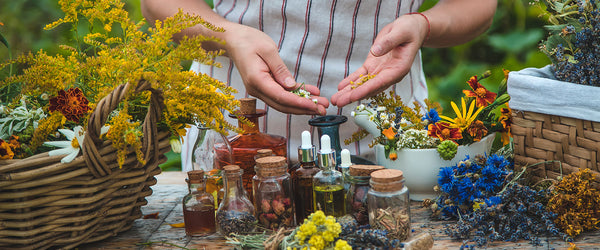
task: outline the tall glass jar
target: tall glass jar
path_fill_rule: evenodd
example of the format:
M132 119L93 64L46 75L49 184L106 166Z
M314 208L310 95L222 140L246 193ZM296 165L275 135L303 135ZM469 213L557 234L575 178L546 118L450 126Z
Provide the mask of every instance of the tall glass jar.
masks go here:
M212 195L205 192L205 184L206 184L203 170L194 170L188 172L188 180L187 178L189 192L183 199L183 212L186 236L204 236L212 234L216 232L214 199Z
M323 135L321 138L321 148L318 153L318 158L321 169L313 178L313 202L314 210L321 210L327 215L338 217L344 216L346 212L345 203L345 195L343 179L341 172L335 170L336 162L335 151L331 149L328 135Z
M349 168L348 180L349 184L349 188L346 194L346 199L347 203L346 208L347 212L354 217L359 225L364 225L369 224L369 220L367 194L370 189L370 174L375 171L383 169L385 168L383 166L373 165L351 165Z
M233 150L233 155L236 165L240 166L244 171L243 177L244 187L250 195L252 192L252 179L255 174L254 168L255 164L254 158L258 150L263 149L271 149L275 155L287 157L287 139L281 136L262 133L259 128L259 124L258 119L266 114L266 111L262 109L256 109L256 98L242 98L240 101L240 110L235 114L229 114L230 117L235 118L239 116L245 117L250 123L249 125L239 120L238 125L244 132L228 138Z
M253 179L254 202L256 210L256 216L260 224L266 228L276 230L281 227L293 227L295 224L295 217L293 201L293 195L292 182L290 176L287 172L287 162L285 157L279 156L268 156L256 159L256 174Z
M233 163L233 151L227 138L222 134L213 129L202 126L198 126L198 135L196 138L192 152L192 170L203 170L206 175L206 192L207 192L213 195L215 202L215 208L217 208L223 197L219 192L223 187L223 181L221 175L221 169L225 166Z
M225 193L224 198L219 207L216 215L217 231L223 235L228 237L231 233L242 234L253 232L257 220L254 214L255 210L253 204L248 198L242 184L242 177L243 171L238 165L228 165L223 168L223 177L225 181Z
M401 170L393 169L383 169L371 173L370 184L371 188L368 192L367 197L369 217L369 222L372 228L377 229L384 229L388 231L388 236L394 239L404 241L409 237L410 231L410 204L408 188L404 184L403 174Z
M306 131L303 131L302 136L302 145L298 147L298 158L299 162L291 173L294 191L296 215L296 219L298 223L302 223L308 216L314 212L313 197L313 177L321 170L317 167L316 160L316 149L310 141L310 132Z

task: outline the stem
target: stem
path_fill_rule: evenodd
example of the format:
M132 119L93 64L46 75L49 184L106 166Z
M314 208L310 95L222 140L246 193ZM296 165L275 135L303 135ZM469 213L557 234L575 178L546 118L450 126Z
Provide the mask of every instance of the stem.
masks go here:
M503 189L497 194L502 194L506 189L509 185L515 183L526 171L529 167L532 167L541 164L556 162L560 163L559 164L560 171L560 175L562 178L562 165L560 161L555 160L551 160L549 161L545 161L536 163L532 165L530 165L524 166L520 173L516 176L508 183L503 187ZM547 176L546 179L549 179Z

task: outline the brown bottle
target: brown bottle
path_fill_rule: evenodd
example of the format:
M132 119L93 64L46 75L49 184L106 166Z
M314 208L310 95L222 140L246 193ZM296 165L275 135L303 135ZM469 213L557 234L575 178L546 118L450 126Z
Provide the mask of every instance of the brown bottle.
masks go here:
M266 114L266 111L262 109L256 109L256 98L242 98L239 112L237 114L246 118L253 126L248 125L239 120L238 125L243 131L243 133L228 138L233 151L234 164L239 166L244 170L242 178L244 187L248 194L252 194L252 179L255 174L254 166L255 164L255 156L260 149L271 149L275 155L287 157L287 142L286 138L281 136L268 134L260 132L259 127L258 119ZM236 114L229 114L230 117L237 118Z
M189 192L183 199L183 211L186 235L191 236L205 236L216 232L214 199L213 196L205 191L206 182L203 170L188 171L188 186Z
M306 131L303 131L302 136L302 145L298 147L298 162L291 172L292 179L294 186L294 194L296 209L296 221L300 224L312 213L314 212L313 203L313 178L316 173L320 171L316 163L316 149L310 140L310 132Z

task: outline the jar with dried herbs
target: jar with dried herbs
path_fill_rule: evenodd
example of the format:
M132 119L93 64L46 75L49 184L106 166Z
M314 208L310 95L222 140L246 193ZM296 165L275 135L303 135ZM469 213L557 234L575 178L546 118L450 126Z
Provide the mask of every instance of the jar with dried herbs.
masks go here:
M256 225L256 218L254 215L255 209L252 203L248 198L244 189L242 179L243 170L238 165L228 165L223 168L223 177L225 181L225 193L224 198L219 207L216 215L217 231L223 235L228 237L231 233L244 234L252 232Z
M409 190L404 184L403 171L395 169L382 169L371 173L370 185L371 187L367 194L367 198L369 218L369 223L373 229L383 229L388 231L388 237L402 241L406 240L409 236L410 232L410 207Z
M367 194L370 189L370 174L375 171L383 169L385 168L383 166L373 165L351 165L349 167L347 179L349 183L349 188L346 194L346 209L348 213L354 217L359 225L364 225L369 224Z
M268 156L256 159L256 164L255 168L256 174L253 178L253 190L254 202L256 210L256 216L260 224L266 228L275 230L281 227L293 227L295 224L295 214L294 210L292 182L288 170L286 158L281 156Z

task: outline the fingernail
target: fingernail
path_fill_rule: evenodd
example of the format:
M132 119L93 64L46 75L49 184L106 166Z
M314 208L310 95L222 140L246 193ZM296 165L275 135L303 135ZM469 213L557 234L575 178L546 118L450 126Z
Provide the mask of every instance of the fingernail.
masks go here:
M290 77L287 77L284 81L284 85L289 88L292 87L294 87L296 84L294 80Z
M379 45L373 45L371 49L371 53L376 56L379 56L381 54L382 50L381 46Z

